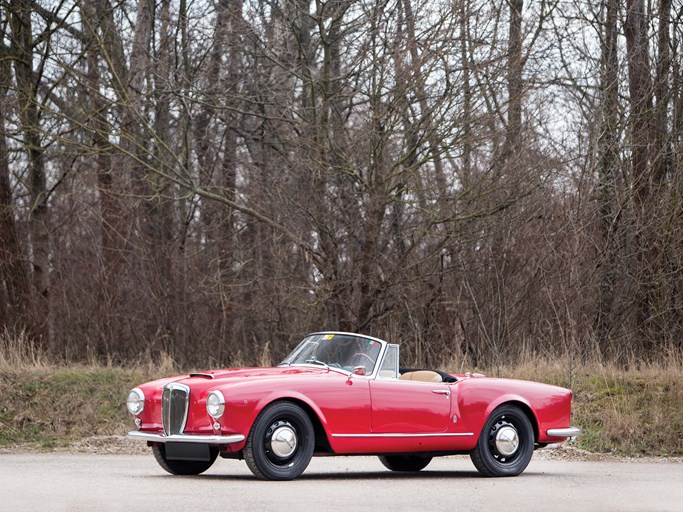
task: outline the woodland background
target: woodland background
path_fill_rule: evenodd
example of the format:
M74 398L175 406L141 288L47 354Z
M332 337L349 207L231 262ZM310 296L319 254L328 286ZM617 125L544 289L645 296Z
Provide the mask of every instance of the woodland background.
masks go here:
M1 0L0 19L0 330L58 361L156 361L168 357L184 365L276 363L305 332L326 329L358 331L401 343L403 363L426 365L455 360L465 368L519 363L534 357L635 366L683 358L683 11L679 0L263 0Z

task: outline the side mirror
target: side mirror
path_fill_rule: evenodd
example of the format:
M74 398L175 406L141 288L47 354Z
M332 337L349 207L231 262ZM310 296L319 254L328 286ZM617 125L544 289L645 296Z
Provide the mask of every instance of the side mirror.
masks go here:
M353 369L352 373L350 373L346 382L348 385L352 384L352 380L354 376L358 375L359 376L365 376L366 374L366 370L364 366L357 366Z

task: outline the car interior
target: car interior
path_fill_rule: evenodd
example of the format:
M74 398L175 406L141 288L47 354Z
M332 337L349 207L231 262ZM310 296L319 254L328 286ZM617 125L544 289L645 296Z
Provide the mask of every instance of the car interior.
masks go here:
M399 380L407 380L427 382L443 382L448 383L457 381L457 379L448 373L429 369L405 368L400 368L399 371L400 375Z

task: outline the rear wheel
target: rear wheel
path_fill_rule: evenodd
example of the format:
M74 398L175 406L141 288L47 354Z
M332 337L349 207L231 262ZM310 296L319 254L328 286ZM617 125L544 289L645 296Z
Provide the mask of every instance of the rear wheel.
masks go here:
M525 470L531 459L534 447L534 435L533 428L529 419L521 409L512 405L502 405L493 411L487 420L482 430L476 447L470 454L472 461L479 472L485 476L517 476Z
M256 477L265 480L291 480L300 475L307 467L312 457L315 444L315 437L312 422L304 410L296 404L289 402L275 402L267 407L259 414L252 427L243 451L245 460L249 468Z
M158 464L167 472L176 475L197 475L203 473L211 467L217 458L218 450L214 449L210 449L210 459L207 461L193 461L170 459L167 458L165 444L154 444L152 448L154 456Z
M416 472L422 470L431 462L432 458L431 456L408 455L389 455L385 456L379 456L379 459L384 466L391 471L406 472Z

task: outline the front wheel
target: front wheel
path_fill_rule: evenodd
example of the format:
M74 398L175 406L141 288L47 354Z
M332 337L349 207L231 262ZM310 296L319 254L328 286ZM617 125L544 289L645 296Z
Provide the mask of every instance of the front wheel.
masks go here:
M265 480L291 480L302 474L311 460L315 444L315 437L312 422L304 410L296 404L289 402L275 402L264 409L255 420L248 437L243 451L245 460L249 468L256 477Z
M388 469L392 471L403 472L416 472L422 470L431 462L432 456L403 455L394 455L380 456L379 457L380 462Z
M533 428L529 419L524 412L514 405L502 405L493 411L485 423L476 446L470 453L470 457L478 471L485 476L517 476L525 470L531 459L534 447L534 435Z
M197 461L170 459L166 457L166 449L165 444L154 444L152 448L154 456L158 464L167 472L176 475L197 475L203 473L211 467L215 461L218 455L218 450L214 449L210 449L209 454L209 460L205 461Z

